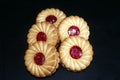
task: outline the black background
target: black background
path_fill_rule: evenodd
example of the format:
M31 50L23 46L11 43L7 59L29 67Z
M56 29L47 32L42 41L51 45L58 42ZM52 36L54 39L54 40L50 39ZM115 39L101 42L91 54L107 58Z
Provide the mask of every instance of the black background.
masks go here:
M119 2L114 0L113 1L107 0L109 1L94 1L88 0L90 1L78 0L63 0L65 1L59 0L54 0L56 1L50 0L15 0L3 0L5 1L0 1L0 25L0 32L2 32L2 36L0 38L0 49L2 49L2 51L0 51L0 67L1 79L0 80L120 80L120 35L119 37L120 31L120 9ZM86 69L82 71L77 73L68 71L60 65L59 69L57 70L55 74L49 77L43 78L36 78L28 73L24 65L24 53L27 48L27 43L26 38L28 31L33 23L34 25L37 14L42 10L48 8L53 8L58 8L63 11L67 14L67 16L73 15L77 15L84 18L88 23L90 27L90 33L91 31L90 38L90 42L93 46L94 52L94 58L90 66Z

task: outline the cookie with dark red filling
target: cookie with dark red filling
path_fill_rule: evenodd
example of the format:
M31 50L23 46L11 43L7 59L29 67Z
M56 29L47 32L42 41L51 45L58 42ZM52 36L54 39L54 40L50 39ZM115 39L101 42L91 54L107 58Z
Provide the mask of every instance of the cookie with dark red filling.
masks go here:
M48 44L50 44L54 46L57 44L58 40L58 32L55 26L54 25L47 22L43 22L41 23L37 23L33 25L32 26L30 29L28 34L27 37L28 38L27 41L29 44L30 45L34 44L35 43L40 41L45 42Z
M69 70L74 71L80 71L84 69L89 66L93 58L93 52L92 47L88 40L85 40L85 39L78 36L72 36L68 38L62 42L60 47L59 49L60 55L60 59L63 66Z
M46 9L41 11L38 15L36 19L36 22L41 22L45 21L55 25L57 28L60 23L66 16L64 12L58 9L52 8L48 8Z
M59 26L59 30L58 30L61 42L62 41L63 41L70 36L79 36L87 40L89 37L90 31L89 33L89 28L86 21L82 18L77 16L71 16L66 18L61 22L61 24Z
M59 65L59 57L55 47L44 42L37 42L31 46L29 46L29 47L26 51L26 53L24 57L25 63L25 65L28 71L33 75L37 77L45 77L51 75L55 72Z

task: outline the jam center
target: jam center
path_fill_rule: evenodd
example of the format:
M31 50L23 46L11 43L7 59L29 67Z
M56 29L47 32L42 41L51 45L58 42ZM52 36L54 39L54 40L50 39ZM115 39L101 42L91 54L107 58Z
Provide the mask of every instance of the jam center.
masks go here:
M79 28L75 26L71 26L68 30L68 32L69 36L73 36L81 34L80 33L80 32Z
M81 48L77 46L73 46L72 48L71 46L70 53L70 54L72 58L77 59L81 57L82 56L82 52Z
M46 17L46 21L52 23L52 24L56 22L57 20L57 19L54 15L50 15Z
M40 53L35 54L34 58L34 62L38 65L40 65L44 64L45 60L45 58L43 54L39 52Z
M43 32L39 32L36 37L37 41L46 41L47 39L46 34Z

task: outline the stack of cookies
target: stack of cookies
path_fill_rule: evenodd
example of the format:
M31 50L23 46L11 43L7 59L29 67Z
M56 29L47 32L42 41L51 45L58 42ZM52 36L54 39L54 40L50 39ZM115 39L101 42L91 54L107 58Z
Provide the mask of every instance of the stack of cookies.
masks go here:
M59 66L59 62L67 69L73 71L80 71L86 68L90 63L92 61L93 53L92 47L88 40L90 32L89 33L89 28L86 21L82 18L77 16L72 16L66 17L65 13L58 9L51 8L43 10L42 10L38 15L36 19L36 23L32 25L32 26L29 30L29 32L27 36L28 48L25 53L25 58L24 56L25 61L25 65L28 71L33 75L37 77L45 77L53 74ZM56 46L60 47L58 51ZM60 44L60 46L57 45Z

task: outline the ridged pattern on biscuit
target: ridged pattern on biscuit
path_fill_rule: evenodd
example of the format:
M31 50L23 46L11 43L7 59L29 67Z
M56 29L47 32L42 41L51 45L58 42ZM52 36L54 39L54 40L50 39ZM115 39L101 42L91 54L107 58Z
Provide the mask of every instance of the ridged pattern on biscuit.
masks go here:
M46 21L46 17L48 17L50 15L54 15L57 19L58 20L54 23L53 23L57 28L60 23L66 16L63 12L63 11L58 10L60 9L48 8L48 9L42 10L38 15L36 19L36 22L41 22Z
M89 65L92 60L93 52L92 47L89 42L90 41L84 40L85 39L78 37L80 36L76 36L68 38L61 44L59 51L60 51L60 58L63 65L64 66L69 70L76 71L80 71L84 69L88 66L89 66ZM76 46L75 45L80 47L82 49L82 53L83 53L81 57L78 59L73 59L70 54L69 51L70 53L70 49L72 46Z
M27 68L28 71L33 75L37 77L43 77L48 76L54 73L58 67L59 63L58 65L59 61L58 60L58 55L56 51L56 48L53 46L49 45L46 43L42 42L38 42L38 43L33 44L35 45L30 46L26 52L24 59L25 59L25 64ZM35 63L34 60L34 55L37 53L39 52L43 53L45 57L45 61L43 65L40 65L40 66Z
M71 16L66 18L61 22L61 24L59 26L59 34L61 41L63 41L67 38L69 37L68 30L71 26L77 26L79 28L80 32L81 33L77 36L79 36L87 40L89 37L90 32L89 34L89 28L86 21L82 18L77 16Z
M32 27L30 29L28 34L27 37L28 38L27 41L29 44L30 45L35 44L33 43L37 42L36 37L39 32L44 32L46 34L47 38L46 43L50 44L55 46L57 44L58 40L58 32L56 28L57 27L53 27L55 26L51 24L46 22L41 22L43 23L39 23L32 25Z

